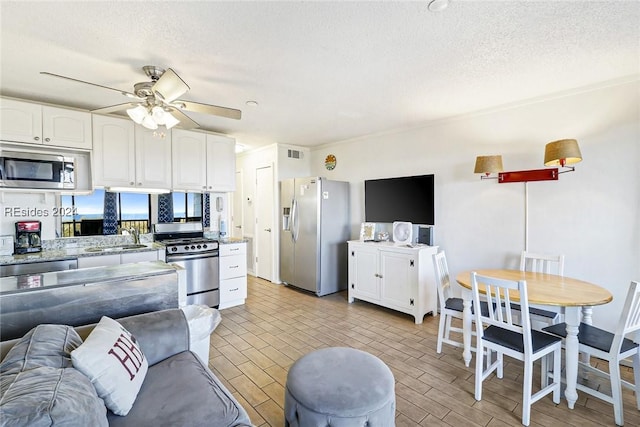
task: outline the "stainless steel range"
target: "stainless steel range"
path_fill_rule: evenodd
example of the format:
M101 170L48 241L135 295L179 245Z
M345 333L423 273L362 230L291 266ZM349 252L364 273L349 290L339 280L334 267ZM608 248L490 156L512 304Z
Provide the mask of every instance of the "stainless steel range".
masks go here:
M179 265L186 270L187 282L187 304L201 304L216 308L219 306L219 244L217 240L205 238L201 223L169 223L165 224L155 224L154 229L154 240L165 245L166 249L166 262Z

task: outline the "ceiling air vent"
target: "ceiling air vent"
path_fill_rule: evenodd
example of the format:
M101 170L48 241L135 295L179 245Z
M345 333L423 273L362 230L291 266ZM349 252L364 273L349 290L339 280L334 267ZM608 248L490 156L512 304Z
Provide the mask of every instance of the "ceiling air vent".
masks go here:
M303 157L303 153L302 152L298 150L294 150L288 149L288 158L300 159Z

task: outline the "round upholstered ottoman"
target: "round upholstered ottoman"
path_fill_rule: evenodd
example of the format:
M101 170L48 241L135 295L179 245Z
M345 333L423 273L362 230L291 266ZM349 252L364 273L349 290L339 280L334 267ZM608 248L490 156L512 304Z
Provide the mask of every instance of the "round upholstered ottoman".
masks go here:
M338 427L395 427L395 384L392 372L380 359L366 352L351 348L341 347L333 347L314 351L302 357L291 366L288 373L285 391L285 427L323 427L327 426Z

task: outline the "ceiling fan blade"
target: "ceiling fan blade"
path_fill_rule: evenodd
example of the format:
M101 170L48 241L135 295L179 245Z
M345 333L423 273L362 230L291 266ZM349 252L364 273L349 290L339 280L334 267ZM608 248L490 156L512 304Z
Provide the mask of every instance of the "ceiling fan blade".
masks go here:
M155 94L161 98L164 102L169 103L190 90L189 86L170 68L165 71L157 82L153 85L152 89Z
M124 110L135 106L139 104L136 103L125 103L123 104L119 104L107 107L99 108L100 109L91 110L92 113L101 114L107 114L118 111Z
M85 81L73 78L52 73L48 72L40 72L40 74L47 75L68 80L76 82L90 85L118 92L122 95L132 98L137 99L142 99L133 94L133 93L114 88Z
M171 114L175 116L174 117L180 121L179 127L185 129L190 129L194 128L199 127L199 124L193 120L181 111L175 108L171 110Z
M242 114L241 110L218 106L206 104L199 103L191 101L177 100L172 103L177 108L181 108L184 110L201 113L214 115L239 120Z

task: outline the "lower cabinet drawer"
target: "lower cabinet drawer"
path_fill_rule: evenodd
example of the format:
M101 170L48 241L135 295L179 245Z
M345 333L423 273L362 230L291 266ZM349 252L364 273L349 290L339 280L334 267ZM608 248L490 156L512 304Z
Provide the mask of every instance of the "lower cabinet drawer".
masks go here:
M247 272L247 264L246 255L240 254L241 255L223 256L219 258L219 264L220 270L219 275L221 280L246 276Z
M239 299L243 299L247 297L247 279L245 275L243 277L221 280L220 283L219 293L220 297L220 303L222 304L226 302L235 300Z

